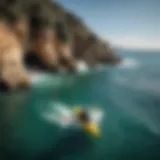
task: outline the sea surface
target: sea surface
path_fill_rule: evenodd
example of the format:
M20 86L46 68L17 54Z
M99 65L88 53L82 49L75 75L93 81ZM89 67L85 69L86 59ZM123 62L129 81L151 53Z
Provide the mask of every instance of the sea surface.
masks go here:
M28 91L6 94L0 94L0 152L1 160L144 160L160 160L160 51L145 51L116 50L116 53L125 58L121 65L113 67L109 66L102 69L96 70L75 75L57 75L50 77L46 76L44 81L40 82ZM72 108L76 105L82 105L88 107L95 105L103 110L104 117L101 123L101 130L102 134L99 138L93 137L79 130L74 129L64 128L60 125L46 119L42 116L44 112L53 112L52 108L58 104L62 104Z

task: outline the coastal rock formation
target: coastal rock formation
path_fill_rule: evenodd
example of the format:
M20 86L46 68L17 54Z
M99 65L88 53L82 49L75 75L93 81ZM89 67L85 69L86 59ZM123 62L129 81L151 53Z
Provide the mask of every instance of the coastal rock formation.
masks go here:
M99 64L114 64L118 63L120 59L113 53L108 44L104 42L87 27L81 19L72 13L62 7L61 5L54 1L48 0L29 0L25 1L19 0L2 0L0 3L0 24L2 24L0 27L0 33L2 44L0 44L0 67L3 74L1 73L0 81L9 84L8 87L15 88L22 85L24 86L28 86L28 80L27 72L24 67L28 67L32 69L42 69L46 71L56 72L60 72L64 70L72 71L76 72L77 62L80 60L86 62L87 65L93 67ZM12 61L14 61L15 67L15 74L11 79ZM4 61L3 55L11 57ZM3 67L7 65L7 69Z
M20 44L18 39L14 33L10 28L8 28L6 23L2 22L0 22L0 66L1 70L0 85L5 84L5 89L13 88L12 89L19 87L25 87L29 85L29 81L28 77L23 61L23 57L24 57L22 45Z

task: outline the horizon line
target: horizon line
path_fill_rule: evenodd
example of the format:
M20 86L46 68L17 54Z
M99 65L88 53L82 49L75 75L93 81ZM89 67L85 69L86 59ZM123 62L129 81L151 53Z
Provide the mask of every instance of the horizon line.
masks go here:
M110 36L109 38L109 35L107 39L104 39L111 44L110 45L113 47L116 47L126 49L144 50L160 50L160 39L143 38L136 36L115 36L117 37L113 36Z

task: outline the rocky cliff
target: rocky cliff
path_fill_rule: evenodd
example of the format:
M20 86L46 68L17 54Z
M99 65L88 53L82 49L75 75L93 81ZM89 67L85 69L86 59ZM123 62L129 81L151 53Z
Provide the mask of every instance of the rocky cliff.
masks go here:
M3 39L0 39L4 43L1 43L0 50L0 64L1 72L0 83L4 83L10 88L16 88L22 86L24 87L29 86L29 74L24 67L36 68L43 69L47 71L56 72L60 72L63 70L69 71L76 72L77 66L78 61L82 61L86 63L89 67L95 67L100 64L116 64L120 62L120 58L115 55L110 47L110 45L104 41L94 33L92 31L92 26L88 27L81 18L61 6L58 2L49 0L29 0L25 1L19 0L0 0L0 35L3 35Z

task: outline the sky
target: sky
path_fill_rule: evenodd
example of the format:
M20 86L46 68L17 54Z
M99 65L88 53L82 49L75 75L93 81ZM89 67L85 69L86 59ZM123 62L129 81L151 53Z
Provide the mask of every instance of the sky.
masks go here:
M82 18L90 28L94 31L104 39L109 41L112 45L125 48L149 49L160 49L160 17L159 19L160 13L160 0L57 0L66 8L74 12Z

